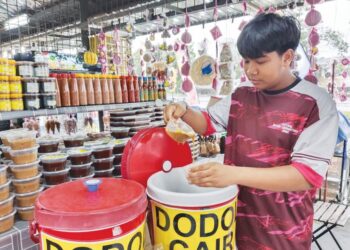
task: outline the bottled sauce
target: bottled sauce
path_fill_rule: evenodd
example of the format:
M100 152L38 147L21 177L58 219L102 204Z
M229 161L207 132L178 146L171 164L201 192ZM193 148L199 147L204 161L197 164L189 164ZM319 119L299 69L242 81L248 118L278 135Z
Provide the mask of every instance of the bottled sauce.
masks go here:
M79 94L77 80L75 74L70 74L69 83L70 98L70 102L71 106L79 106Z
M116 103L115 100L114 86L113 79L113 75L108 75L108 79L107 77L109 90L110 103Z
M129 102L128 97L128 91L126 79L126 76L121 76L121 81L122 95L122 99L123 103L127 103Z
M90 105L94 105L95 103L95 96L93 82L93 78L91 74L86 74L85 77L84 81L85 83L87 95L87 104Z
M57 74L50 74L50 76L53 80L54 78L56 93L55 92L56 96L56 107L60 107L62 106L61 99L60 88L58 84Z
M155 100L159 99L158 94L158 89L156 79L154 76L152 79L153 90L154 92L154 100Z
M119 76L114 76L113 79L114 91L115 99L116 103L123 103L122 92L121 82Z
M129 103L134 103L135 101L135 94L133 80L133 76L128 76L126 80L127 80L128 93L128 97Z
M138 78L139 91L140 101L142 102L144 101L143 86L143 78L141 77Z
M143 89L144 101L147 101L145 102L149 101L149 97L148 84L147 77L143 77Z
M148 87L149 101L153 101L155 100L154 97L154 91L152 83L152 77L148 77Z
M80 105L82 105L84 106L88 104L87 95L87 91L84 76L83 74L76 74L77 84L78 85L79 101Z
M61 105L64 107L68 107L71 105L70 100L70 90L68 81L67 74L60 74L58 80L59 87L61 98Z
M106 75L102 75L100 76L100 80L102 95L102 103L105 104L109 104L110 102L109 90L108 81L106 77Z
M101 104L103 103L102 98L103 98L102 95L102 91L100 81L100 75L94 75L93 85L94 89L95 104Z
M132 78L134 79L133 84L134 82L134 88L135 102L140 102L140 91L139 87L138 78L139 77L135 76Z
M162 100L164 99L163 96L163 92L161 86L161 84L159 84L158 87L158 98Z
M166 90L164 84L162 86L163 100L166 100L167 99Z

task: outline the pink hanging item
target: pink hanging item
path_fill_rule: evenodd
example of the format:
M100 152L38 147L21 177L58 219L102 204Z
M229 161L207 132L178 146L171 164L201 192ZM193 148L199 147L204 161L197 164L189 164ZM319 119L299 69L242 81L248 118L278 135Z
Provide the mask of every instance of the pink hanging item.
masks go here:
M182 75L187 76L189 76L190 70L190 65L188 61L187 61L182 65L181 70Z
M307 14L305 19L305 23L309 26L312 27L320 23L320 22L322 18L320 12L314 9L314 6L312 6L310 11Z
M192 42L192 37L190 33L189 33L187 29L186 29L184 33L183 33L181 37L181 41L185 44L188 44Z
M210 31L211 34L214 40L216 40L222 36L222 34L220 29L216 24Z
M182 89L183 91L188 93L189 92L193 89L193 84L191 80L186 77L182 84Z

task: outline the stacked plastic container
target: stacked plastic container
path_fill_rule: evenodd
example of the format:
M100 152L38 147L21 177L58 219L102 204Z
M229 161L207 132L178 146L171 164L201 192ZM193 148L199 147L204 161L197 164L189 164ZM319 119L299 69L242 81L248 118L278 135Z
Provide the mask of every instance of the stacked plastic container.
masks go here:
M72 148L67 151L67 153L69 156L70 161L68 169L70 170L70 177L73 181L74 180L93 177L92 162L92 152L91 150L84 147L79 147L75 148Z

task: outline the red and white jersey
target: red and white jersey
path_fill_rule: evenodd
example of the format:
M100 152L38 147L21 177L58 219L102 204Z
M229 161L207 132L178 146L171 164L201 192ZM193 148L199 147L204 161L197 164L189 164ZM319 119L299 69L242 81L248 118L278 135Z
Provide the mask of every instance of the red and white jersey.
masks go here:
M298 192L273 192L240 186L239 201L237 217L237 245L239 250L297 249L299 250L310 249L312 237L313 215L313 205L316 189L321 186L335 148L338 128L338 115L335 104L327 92L319 87L304 80L298 80L285 89L277 91L261 91L257 89L250 83L245 83L238 87L231 96L227 97L208 109L207 117L209 130L227 130L227 134L225 150L225 164L231 165L264 168L276 167L286 165L293 165L314 187L310 190Z

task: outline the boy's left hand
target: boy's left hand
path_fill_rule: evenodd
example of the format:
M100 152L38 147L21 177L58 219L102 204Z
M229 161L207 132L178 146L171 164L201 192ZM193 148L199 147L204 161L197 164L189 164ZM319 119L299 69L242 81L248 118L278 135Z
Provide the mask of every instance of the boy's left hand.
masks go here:
M235 184L233 178L233 168L235 167L225 165L215 162L210 162L191 168L188 173L187 178L190 184L193 184L202 187L215 187L220 188L229 186Z

